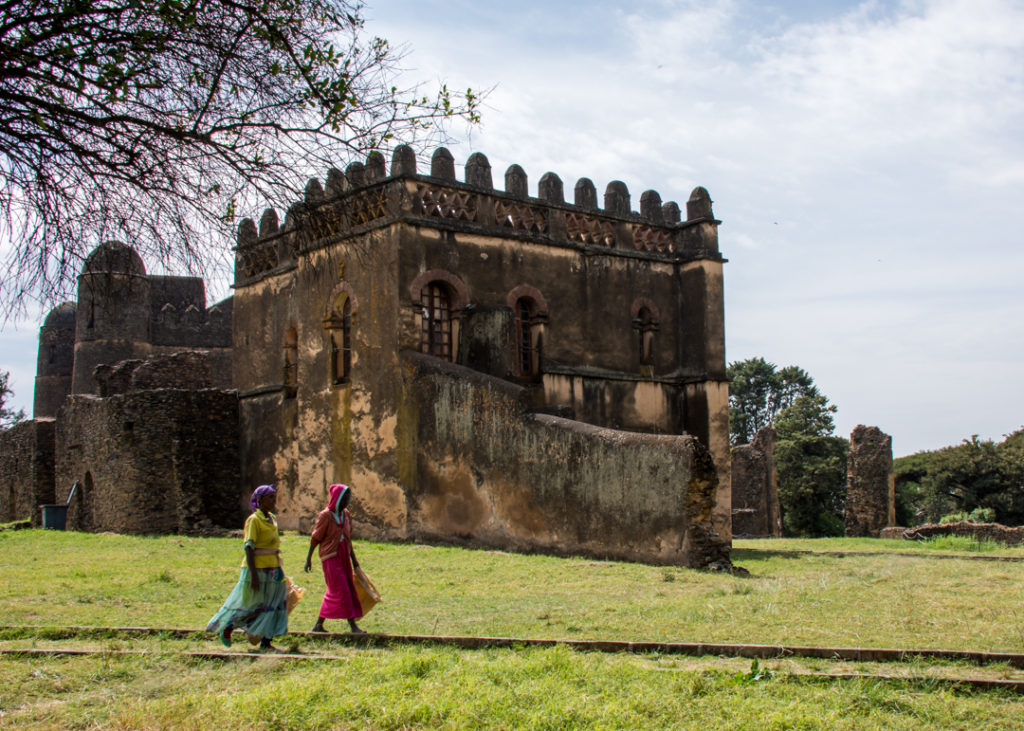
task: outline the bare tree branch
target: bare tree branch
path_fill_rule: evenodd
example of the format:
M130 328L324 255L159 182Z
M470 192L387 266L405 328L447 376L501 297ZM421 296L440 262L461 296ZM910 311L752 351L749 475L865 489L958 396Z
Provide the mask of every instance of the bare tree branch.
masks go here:
M202 273L210 260L227 258L234 210L266 205L285 208L303 188L305 179L345 160L391 144L394 137L415 145L444 134L446 120L477 121L478 98L471 90L454 95L444 86L432 97L393 84L400 58L384 40L365 36L359 3L343 0L6 0L0 3L0 202L5 214L0 244L5 249L0 294L0 307L8 316L31 298L54 304L68 293L85 255L104 238L118 238L129 243L148 259L172 268Z

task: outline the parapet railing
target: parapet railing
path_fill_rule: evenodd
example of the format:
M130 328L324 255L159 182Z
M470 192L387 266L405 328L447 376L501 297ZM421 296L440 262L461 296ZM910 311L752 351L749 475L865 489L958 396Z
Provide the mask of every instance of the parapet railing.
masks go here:
M631 211L629 191L621 180L608 183L601 209L593 181L582 177L575 185L573 203L566 202L562 180L550 171L540 178L537 197L529 197L527 175L519 165L511 165L505 173L505 191L494 190L489 162L481 152L472 154L465 165L465 181L456 181L453 155L442 146L433 153L430 176L418 174L415 154L408 146L399 146L393 154L389 176L382 154L373 151L364 163L354 162L344 172L331 168L324 184L313 178L306 185L304 200L290 206L282 226L274 209L265 210L258 228L251 218L239 224L236 252L236 283L243 283L293 263L298 252L318 248L342 238L401 220L432 227L529 240L543 244L575 247L607 254L671 260L719 259L717 227L709 194L703 187L694 188L686 205L686 219L682 220L680 207L673 201L663 203L657 191L647 190L641 195L639 212Z

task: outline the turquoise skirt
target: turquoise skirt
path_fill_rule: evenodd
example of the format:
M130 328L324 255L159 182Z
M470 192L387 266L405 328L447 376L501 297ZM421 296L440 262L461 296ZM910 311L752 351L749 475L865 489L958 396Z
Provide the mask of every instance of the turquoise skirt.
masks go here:
M218 633L227 626L244 629L249 636L271 639L287 633L288 623L288 614L286 606L286 595L287 587L283 570L279 567L256 570L260 580L260 589L254 592L250 584L250 572L248 567L243 567L238 581L221 608L208 623L206 631Z

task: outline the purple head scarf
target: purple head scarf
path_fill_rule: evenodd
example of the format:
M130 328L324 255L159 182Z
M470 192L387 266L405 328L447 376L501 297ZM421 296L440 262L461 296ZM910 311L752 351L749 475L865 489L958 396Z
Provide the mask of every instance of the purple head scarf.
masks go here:
M250 506L254 511L259 509L260 502L263 497L268 494L276 494L276 491L273 485L261 485L255 489L250 499Z

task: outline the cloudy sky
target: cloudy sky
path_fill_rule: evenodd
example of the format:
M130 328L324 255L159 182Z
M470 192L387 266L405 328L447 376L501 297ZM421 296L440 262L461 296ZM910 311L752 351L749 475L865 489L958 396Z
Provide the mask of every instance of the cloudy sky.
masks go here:
M996 440L1024 425L1024 296L1020 282L1024 252L1024 3L986 0L835 1L662 0L483 3L474 0L370 0L367 30L407 46L408 78L489 91L482 125L450 146L459 165L475 150L487 154L499 185L508 164L520 163L529 175L532 194L545 171L556 172L570 191L578 177L590 177L600 192L613 178L626 182L636 209L646 188L683 203L697 184L708 188L715 202L726 269L727 360L755 357L804 367L838 408L837 432L846 436L857 423L876 425L892 435L896 456L955 443L973 434ZM37 323L5 326L0 368L11 370L18 403L30 409Z

